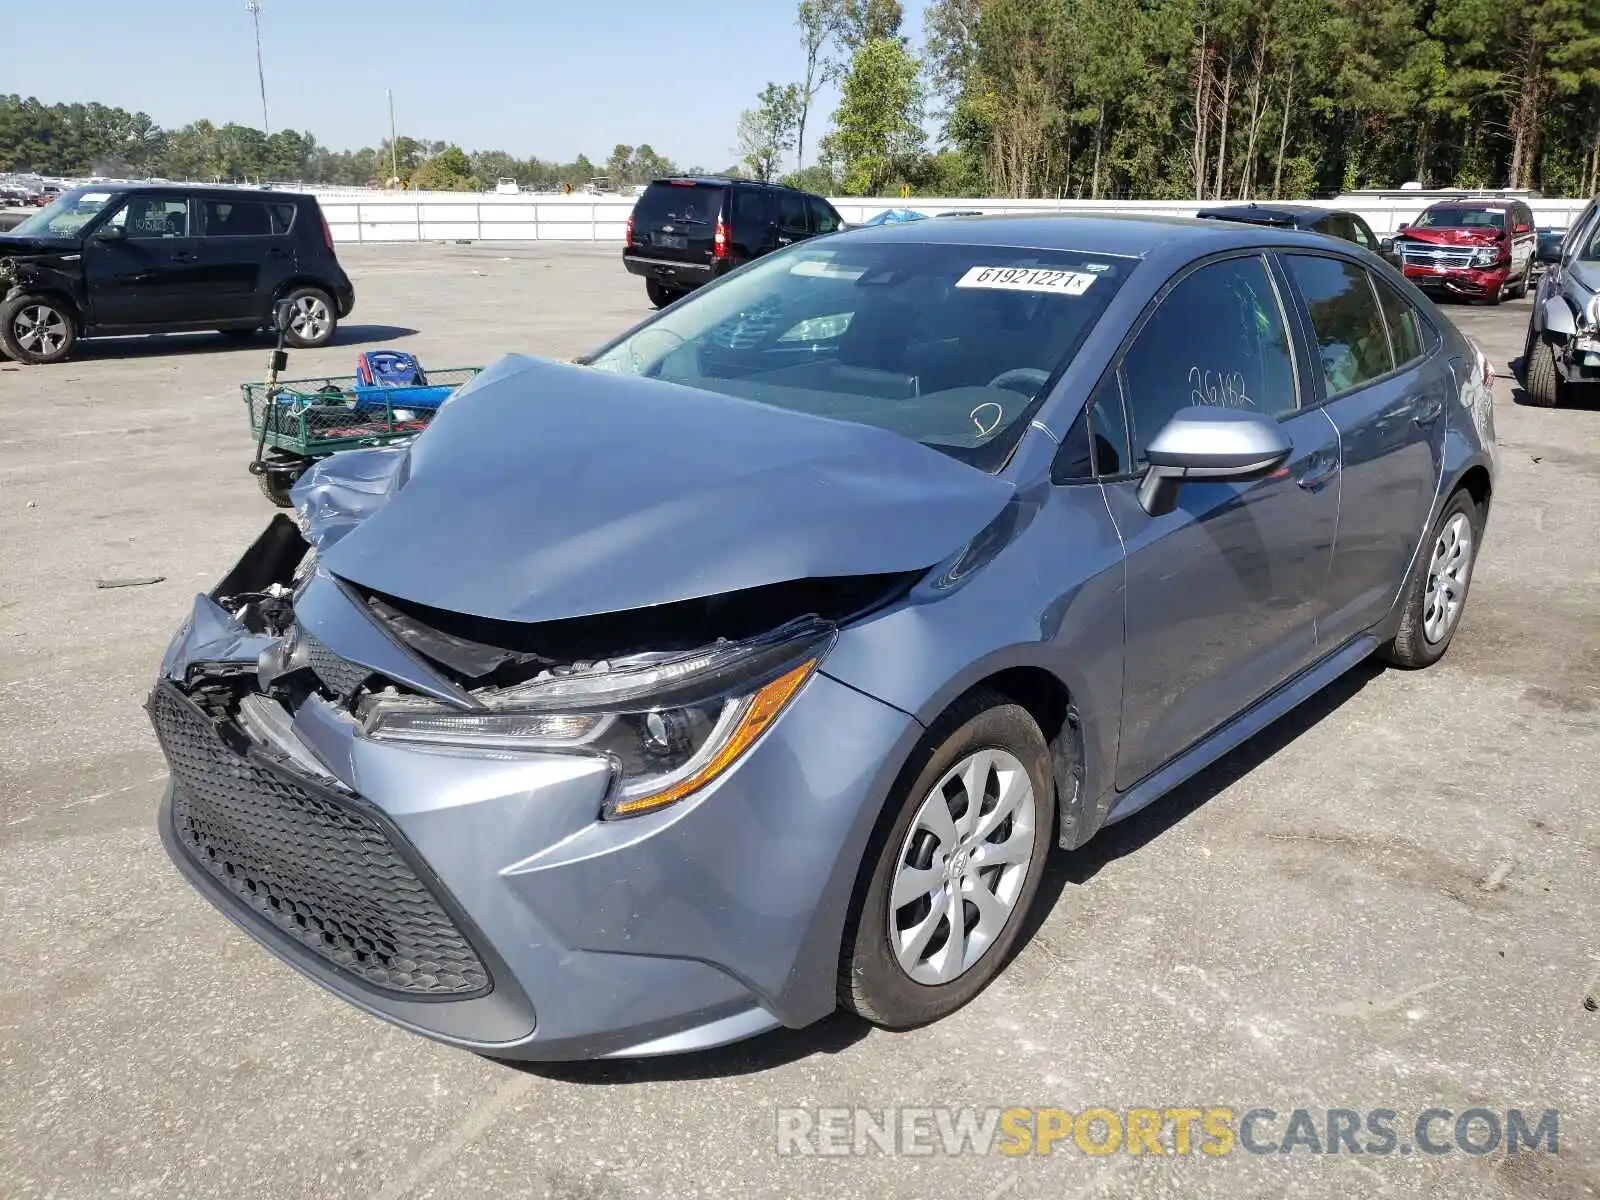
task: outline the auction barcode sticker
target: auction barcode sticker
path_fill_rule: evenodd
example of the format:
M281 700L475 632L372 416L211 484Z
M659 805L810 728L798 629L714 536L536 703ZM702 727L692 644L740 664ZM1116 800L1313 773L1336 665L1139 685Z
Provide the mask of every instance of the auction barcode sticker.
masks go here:
M1017 267L974 266L954 285L959 287L1081 295L1096 281L1096 275L1056 269Z

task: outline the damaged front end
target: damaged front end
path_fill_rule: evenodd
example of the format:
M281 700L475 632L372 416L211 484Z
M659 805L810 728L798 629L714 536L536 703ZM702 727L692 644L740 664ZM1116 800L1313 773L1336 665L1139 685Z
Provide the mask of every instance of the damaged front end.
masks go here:
M832 1009L831 971L807 922L838 920L829 884L844 837L856 830L878 766L915 731L912 719L819 673L839 625L904 593L914 574L797 581L633 612L523 625L431 610L334 577L293 521L280 514L211 594L199 597L167 655L148 706L171 771L159 824L170 856L189 881L259 942L317 982L377 1016L450 1043L526 1059L648 1054L715 1045L782 1024L803 1025ZM780 846L750 839L791 812L798 766L792 739L830 748L831 758L804 766L818 836ZM749 936L734 940L688 911L698 905L752 915ZM784 903L769 913L774 865L760 852L781 854ZM792 733L774 744L780 717Z

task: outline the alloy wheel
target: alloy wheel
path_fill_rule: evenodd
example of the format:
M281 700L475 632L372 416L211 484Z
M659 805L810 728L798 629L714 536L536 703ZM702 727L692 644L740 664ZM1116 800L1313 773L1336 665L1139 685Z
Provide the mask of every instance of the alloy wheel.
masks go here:
M1032 859L1037 807L1033 786L1024 765L1008 751L986 748L961 759L942 777L920 804L896 861L888 910L889 942L897 962L914 982L932 986L950 983L972 967L999 938L1015 908Z
M1431 556L1423 609L1423 632L1429 643L1441 643L1452 631L1461 613L1473 563L1473 527L1466 513L1453 514L1438 536Z
M44 357L58 353L67 340L69 331L67 316L48 304L37 303L26 305L17 311L12 323L12 333L18 346L30 353Z
M331 320L331 314L326 303L317 296L301 295L293 300L289 326L297 336L309 341L318 340L327 334Z

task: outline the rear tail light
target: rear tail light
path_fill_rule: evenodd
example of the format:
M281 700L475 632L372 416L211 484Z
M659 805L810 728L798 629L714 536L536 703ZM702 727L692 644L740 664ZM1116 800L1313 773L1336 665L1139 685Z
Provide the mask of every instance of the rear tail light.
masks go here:
M631 213L626 222L625 240L627 245L631 246L634 242L635 222L634 217Z
M727 258L729 253L729 236L727 227L724 221L720 217L716 224L714 237L713 252L714 257L720 259Z
M324 213L319 206L318 211L327 249L334 250L334 241L330 226Z

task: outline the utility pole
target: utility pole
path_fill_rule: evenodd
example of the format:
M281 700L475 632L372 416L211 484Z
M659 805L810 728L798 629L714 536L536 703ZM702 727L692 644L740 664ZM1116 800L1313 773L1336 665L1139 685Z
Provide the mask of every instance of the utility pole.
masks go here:
M392 89L388 89L387 94L391 132L391 187L399 187L397 150L397 139L393 95Z
M256 57L257 57L258 75L263 116L263 134L270 136L270 129L264 75L260 26L261 3L257 0L246 0L245 8L252 16L254 24Z

